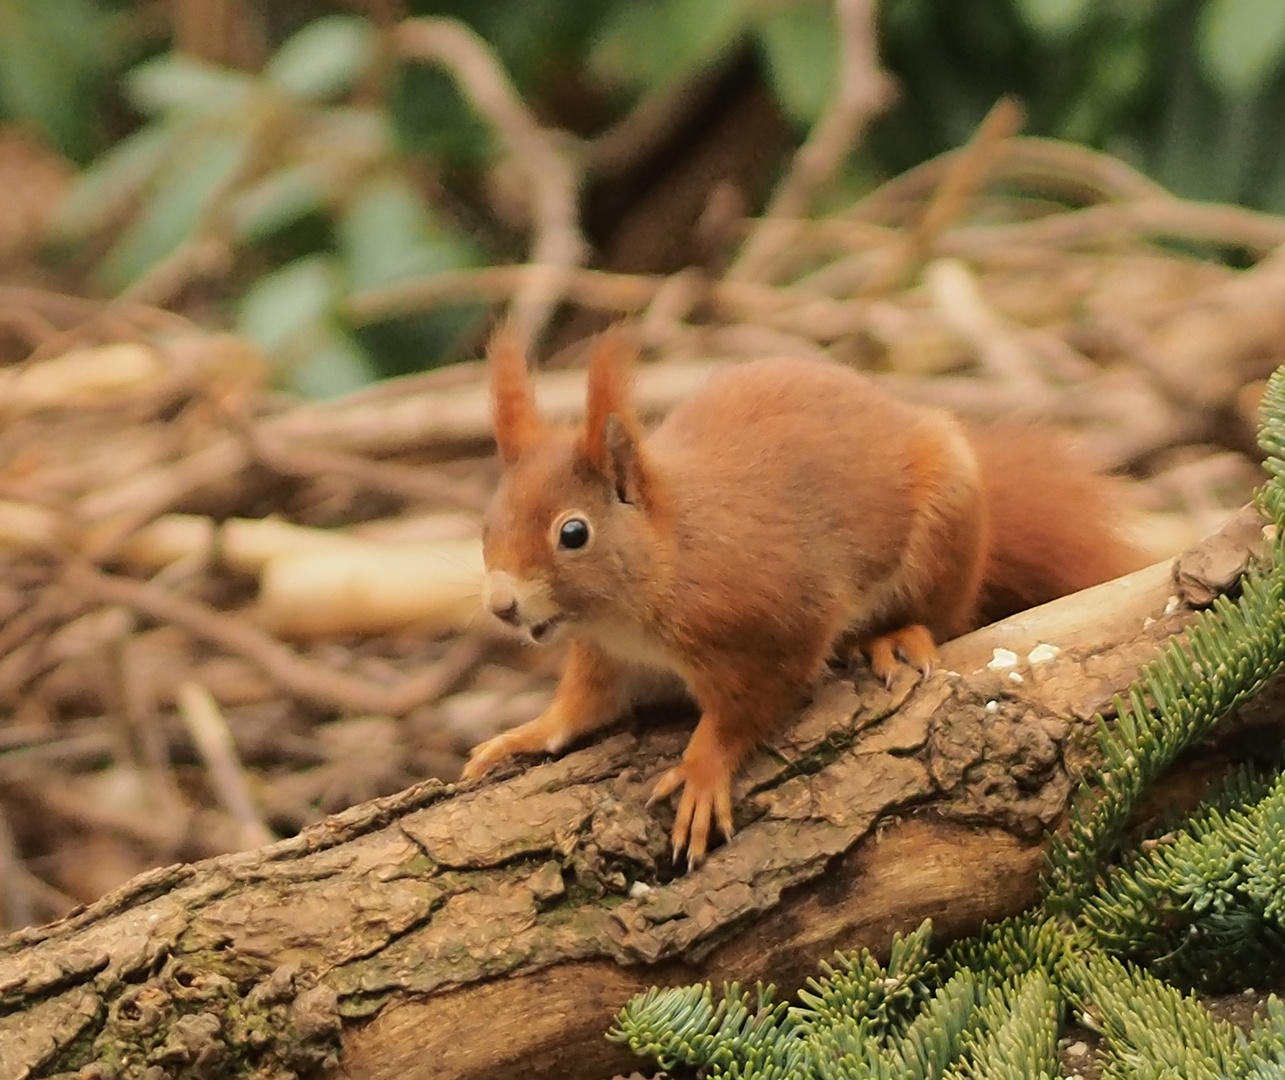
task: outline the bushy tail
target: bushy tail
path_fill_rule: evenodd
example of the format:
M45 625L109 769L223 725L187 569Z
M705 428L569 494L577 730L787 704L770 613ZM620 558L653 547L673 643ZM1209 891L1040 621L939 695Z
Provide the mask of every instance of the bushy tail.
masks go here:
M1148 560L1126 535L1132 507L1126 483L1094 472L1062 434L1041 426L997 424L969 428L987 492L991 537L982 595L975 625L982 625L1141 568Z

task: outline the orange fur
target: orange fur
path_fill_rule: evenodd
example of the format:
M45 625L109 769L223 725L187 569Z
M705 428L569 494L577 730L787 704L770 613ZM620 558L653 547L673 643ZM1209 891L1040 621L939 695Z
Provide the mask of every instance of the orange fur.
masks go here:
M704 857L714 827L731 836L733 773L755 744L803 703L840 638L853 635L880 676L889 678L898 654L924 671L932 667L938 643L1018 604L1036 603L1132 569L1142 561L1114 533L1119 491L1065 453L1053 435L1033 429L969 432L954 418L895 399L874 381L835 364L789 359L750 362L718 375L644 438L627 399L631 349L614 335L597 344L591 360L586 421L579 429L548 429L528 436L518 391L495 394L505 471L483 527L489 605L538 641L570 637L573 650L554 700L542 716L477 748L464 775L477 776L514 753L556 751L678 683L693 695L703 714L680 763L658 778L653 799L681 792L672 835L676 857L685 848L692 866ZM516 387L516 363L504 349L491 353L494 385Z
M623 332L617 329L602 334L595 342L589 357L584 435L584 452L587 459L595 468L605 471L609 468L607 434L608 420L613 414L634 435L638 435L638 428L629 394L634 351L623 339Z
M541 438L542 426L537 411L525 355L512 331L503 327L494 334L488 350L488 360L494 429L500 458L506 465L515 462L524 450Z
M1066 437L1051 429L1030 425L1000 424L969 430L984 477L992 537L988 548L982 594L971 625L980 626L1124 574L1143 566L1145 557L1119 531L1130 512L1129 490L1123 482L1091 471Z

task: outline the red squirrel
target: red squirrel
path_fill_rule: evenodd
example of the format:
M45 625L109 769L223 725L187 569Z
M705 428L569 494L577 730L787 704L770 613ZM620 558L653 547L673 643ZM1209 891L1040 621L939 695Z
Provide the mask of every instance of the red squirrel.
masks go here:
M674 859L685 849L690 868L704 860L713 824L729 839L733 830L731 783L737 767L762 738L805 703L840 638L857 641L877 676L890 681L900 658L927 674L937 657L935 644L996 619L1129 572L1145 562L1121 534L1122 485L1077 462L1054 433L1032 427L970 428L944 412L900 401L867 376L833 362L765 358L723 370L645 435L629 398L633 347L619 330L597 340L589 360L586 418L578 428L547 426L538 415L525 357L509 337L499 334L489 350L492 407L503 477L483 520L484 605L536 644L567 638L570 651L552 702L540 716L475 747L463 776L474 779L513 754L556 753L681 679L702 713L680 763L658 778L650 802L682 790L672 831Z

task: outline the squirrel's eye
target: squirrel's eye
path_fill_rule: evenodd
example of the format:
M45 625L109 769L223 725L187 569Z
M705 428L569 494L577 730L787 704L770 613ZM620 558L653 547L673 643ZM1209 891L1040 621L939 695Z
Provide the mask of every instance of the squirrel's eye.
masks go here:
M584 547L590 537L590 529L588 523L582 519L572 517L563 523L558 533L558 544L560 548L573 550Z

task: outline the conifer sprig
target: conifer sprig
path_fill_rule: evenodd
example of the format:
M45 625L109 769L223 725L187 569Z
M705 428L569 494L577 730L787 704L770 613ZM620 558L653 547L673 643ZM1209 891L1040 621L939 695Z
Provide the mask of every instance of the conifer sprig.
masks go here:
M1201 612L1183 639L1170 642L1158 660L1147 666L1125 701L1116 700L1116 721L1108 726L1099 717L1097 730L1102 764L1091 774L1073 811L1068 836L1055 840L1050 856L1046 903L1050 910L1071 914L1097 886L1104 865L1119 844L1141 797L1181 753L1205 737L1225 715L1258 692L1269 678L1285 665L1285 555L1280 534L1285 523L1285 366L1272 375L1264 395L1260 441L1270 479L1260 492L1259 502L1274 519L1278 533L1268 568L1247 578L1237 603L1219 596L1210 612Z
M797 1080L802 1074L803 1048L794 1037L786 1003L773 1003L773 987L757 985L754 992L742 991L737 983L724 986L718 1005L714 1004L712 986L707 983L681 988L653 989L631 1001L622 1012L607 1038L627 1043L634 1053L653 1059L666 1071L680 1065L706 1070L710 1077L721 1077L731 1072L748 1080Z
M1285 366L1281 366L1269 379L1261 403L1261 418L1258 442L1265 455L1264 467L1270 479L1259 492L1259 504L1280 530L1285 530Z
M1070 993L1085 1024L1103 1034L1104 1078L1155 1080L1226 1080L1241 1073L1245 1059L1245 1045L1228 1022L1216 1019L1200 1001L1140 970L1099 952L1078 965L1072 976Z
M1185 826L1150 842L1144 851L1108 872L1099 890L1084 901L1075 924L1079 945L1151 964L1155 973L1214 990L1279 976L1285 965L1285 933L1279 910L1282 875L1279 840L1285 827L1285 778L1283 774L1267 792L1241 806L1212 806L1194 815Z
M866 1021L868 1030L878 1036L901 1029L931 992L927 988L936 976L936 965L930 955L931 921L926 921L909 935L894 934L888 965L884 968L866 949L852 957L836 953L833 965L822 961L820 979L809 978L805 989L799 991L800 1006L792 1010L792 1017L810 1034L820 1033L827 1027L853 1017Z
M1061 1006L1060 997L1050 978L1044 972L1035 970L992 988L985 1006L979 1011L976 1028L963 1034L964 1056L946 1075L945 1080L1051 1080L1058 1075L1057 1043Z

